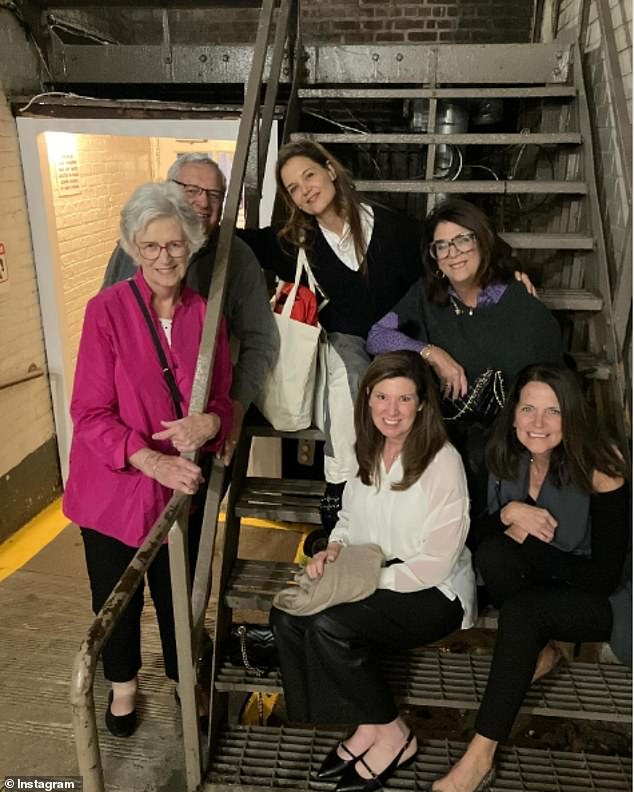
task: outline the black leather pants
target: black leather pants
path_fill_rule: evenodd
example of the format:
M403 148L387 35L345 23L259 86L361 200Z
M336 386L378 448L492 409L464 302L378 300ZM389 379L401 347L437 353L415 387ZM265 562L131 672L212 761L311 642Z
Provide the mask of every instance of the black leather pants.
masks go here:
M463 616L462 606L458 599L451 601L435 588L404 594L380 589L363 601L333 607L313 616L292 616L273 608L271 612L271 620L278 648L288 717L291 721L330 724L388 723L395 719L398 713L391 691L385 679L380 657L394 650L417 647L440 639L459 627Z

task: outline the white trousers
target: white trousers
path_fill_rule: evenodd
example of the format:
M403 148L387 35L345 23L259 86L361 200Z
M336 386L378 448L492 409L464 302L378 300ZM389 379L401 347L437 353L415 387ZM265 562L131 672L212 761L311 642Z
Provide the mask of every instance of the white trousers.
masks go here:
M326 482L335 484L342 483L356 476L358 468L355 452L354 405L362 377L370 362L370 358L366 352L364 338L339 333L330 333L328 337L328 343L321 360L326 362L325 412L323 429L327 438L324 451L324 472Z

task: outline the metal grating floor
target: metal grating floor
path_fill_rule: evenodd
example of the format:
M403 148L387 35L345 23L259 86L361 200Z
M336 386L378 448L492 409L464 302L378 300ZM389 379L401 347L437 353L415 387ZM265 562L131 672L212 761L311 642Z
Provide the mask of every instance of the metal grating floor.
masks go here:
M320 525L319 505L324 489L324 483L319 481L263 478L259 477L247 477L241 487L235 507L236 516L245 517L256 517L269 520Z
M561 666L530 688L521 712L539 715L619 722L632 722L632 685L631 670L624 666L592 663L573 663ZM474 709L478 707L487 682L490 662L489 657L428 650L418 650L410 653L384 659L384 664L394 692L403 701L410 705L436 706L463 709ZM260 678L240 667L235 667L226 661L220 670L216 683L219 690L277 692L281 690L280 673L274 672Z
M327 753L342 734L309 729L254 727L236 726L222 733L204 791L213 792L240 790L250 792L264 788L319 792L334 789L334 783L315 780L314 773ZM618 757L501 747L497 754L498 777L491 792L629 792L631 788L631 770L629 760ZM466 745L448 741L419 741L418 757L413 765L397 773L389 783L389 789L409 792L425 789L461 756Z

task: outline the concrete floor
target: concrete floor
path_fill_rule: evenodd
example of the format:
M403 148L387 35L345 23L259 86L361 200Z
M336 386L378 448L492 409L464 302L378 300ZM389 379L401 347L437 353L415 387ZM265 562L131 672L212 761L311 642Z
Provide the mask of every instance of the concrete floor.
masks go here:
M4 790L4 777L14 775L43 776L75 776L77 772L69 699L69 687L73 658L93 618L79 530L71 524L25 566L0 583L0 665L3 677L0 728L0 788ZM184 785L183 756L179 715L173 696L173 684L164 678L160 648L152 603L147 601L142 628L143 656L138 707L140 724L136 734L126 740L113 738L102 723L108 688L99 665L95 682L95 694L102 759L107 791L112 792L182 792ZM301 534L246 526L242 530L240 556L247 558L293 559Z

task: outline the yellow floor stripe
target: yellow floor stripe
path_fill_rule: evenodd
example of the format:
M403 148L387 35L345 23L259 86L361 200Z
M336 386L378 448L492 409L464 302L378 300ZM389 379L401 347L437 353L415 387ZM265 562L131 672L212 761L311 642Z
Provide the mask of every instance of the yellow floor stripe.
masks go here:
M51 504L4 542L0 546L0 582L25 564L58 535L69 524L69 520L62 514L62 502L61 498Z
M0 546L0 582L27 563L41 550L61 533L64 528L69 524L69 520L62 514L62 499L60 498L51 504L4 542ZM299 533L300 537L294 562L301 562L304 558L301 550L304 539L314 526L299 524L289 524L254 518L242 518L241 523L248 526ZM225 521L226 513L219 513L219 521Z

